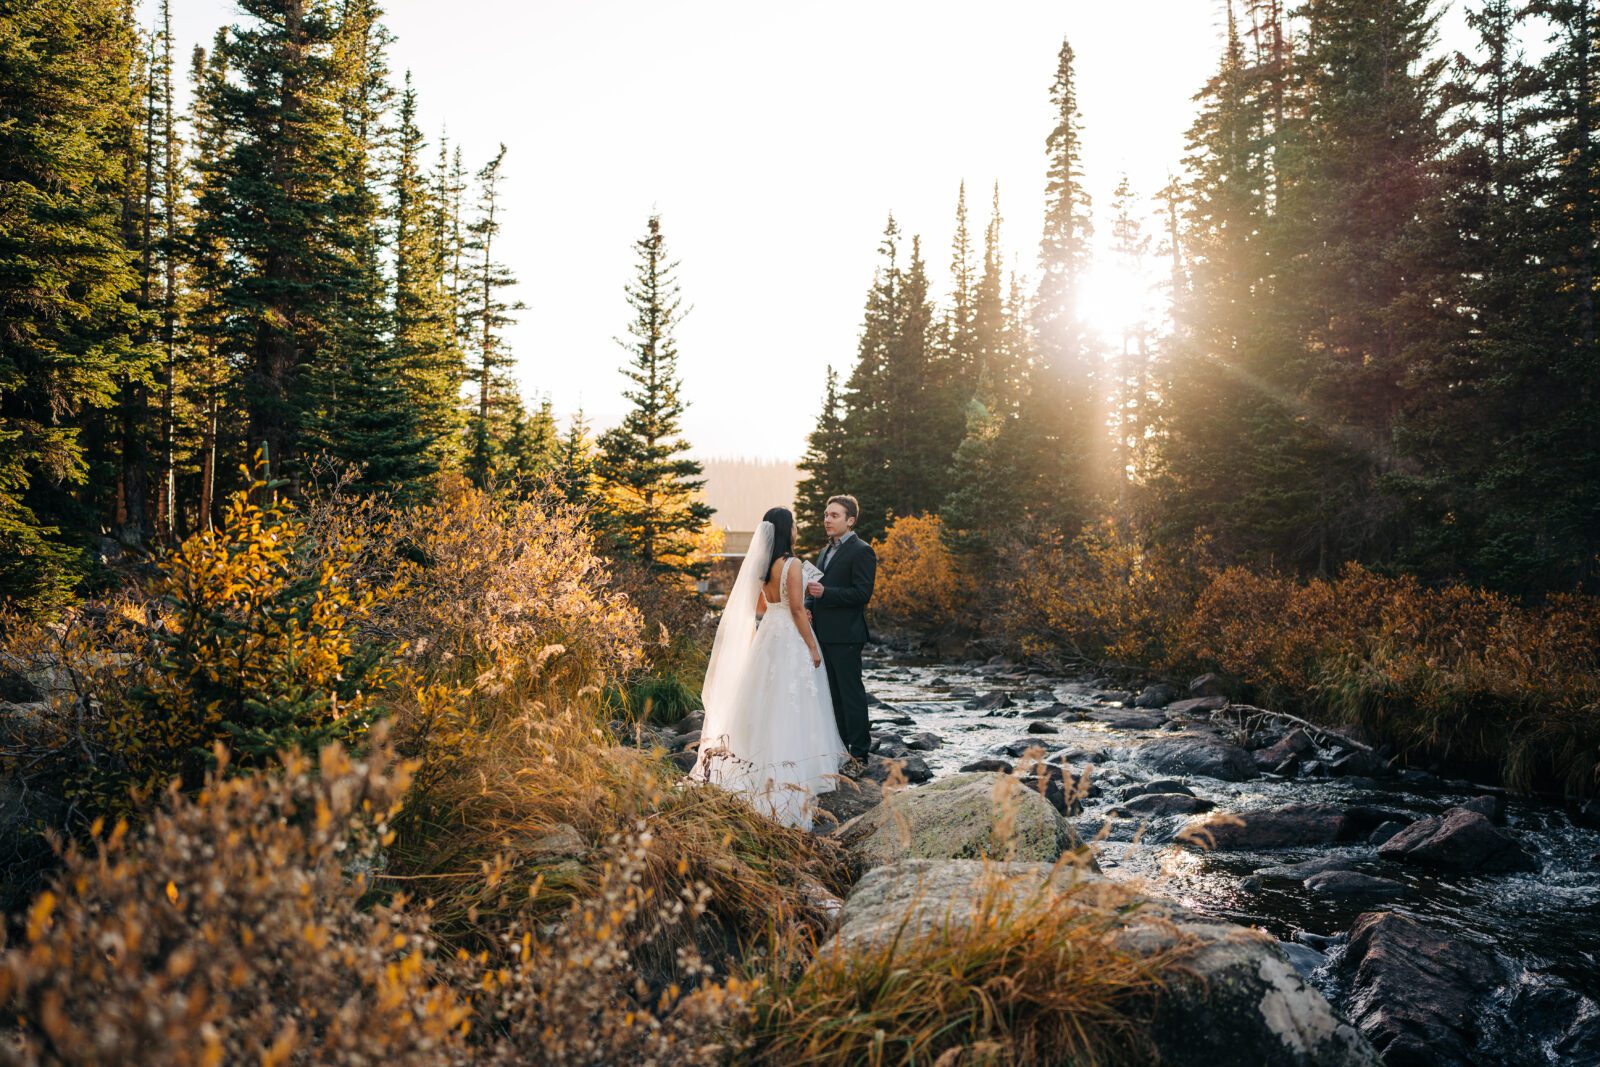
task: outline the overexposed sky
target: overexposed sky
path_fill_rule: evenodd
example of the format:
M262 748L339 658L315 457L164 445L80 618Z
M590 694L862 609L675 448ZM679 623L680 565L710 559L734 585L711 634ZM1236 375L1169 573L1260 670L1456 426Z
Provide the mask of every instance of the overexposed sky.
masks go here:
M548 394L563 415L580 406L602 428L622 416L624 286L634 269L631 246L657 211L691 311L678 331L688 438L699 455L797 458L816 416L828 364L848 373L886 214L893 210L907 236L920 232L938 295L946 291L957 184L965 178L973 239L981 240L993 182L999 180L1007 255L1033 276L1043 203L1044 139L1053 119L1048 94L1063 34L1076 49L1087 175L1103 240L1111 191L1124 168L1141 194L1154 192L1177 165L1197 90L1217 64L1221 0L1149 0L961 3L899 0L773 4L711 0L390 0L385 23L398 38L389 55L396 82L411 69L430 139L445 125L475 171L503 141L508 147L503 257L518 277L526 309L509 335L525 397ZM180 57L238 16L228 0L171 0ZM1451 12L1445 36L1459 42L1458 18Z

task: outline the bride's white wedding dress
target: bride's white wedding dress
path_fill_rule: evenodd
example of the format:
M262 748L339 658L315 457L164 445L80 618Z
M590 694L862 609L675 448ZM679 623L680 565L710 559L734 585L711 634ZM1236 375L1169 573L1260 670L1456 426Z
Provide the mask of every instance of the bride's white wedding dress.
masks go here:
M697 759L688 777L743 794L756 808L787 825L811 829L817 794L834 789L839 766L848 753L837 728L824 667L812 665L810 651L790 611L789 568L801 566L794 557L785 560L779 582L780 600L767 605L762 622L755 624L756 597L766 598L759 566L770 558L771 523L763 523L724 609L703 690L705 713Z

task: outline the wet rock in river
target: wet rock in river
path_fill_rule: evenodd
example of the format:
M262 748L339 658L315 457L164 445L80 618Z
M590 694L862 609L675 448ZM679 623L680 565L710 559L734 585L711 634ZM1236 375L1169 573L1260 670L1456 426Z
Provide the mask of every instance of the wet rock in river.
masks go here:
M1173 793L1194 796L1193 790L1183 783L1170 779L1158 779L1129 786L1122 790L1122 799L1127 799L1144 794Z
M1152 742L1139 749L1137 755L1147 765L1158 771L1170 774L1200 775L1230 781L1242 781L1257 777L1259 773L1250 754L1240 747L1217 738L1201 735L1185 735Z
M1157 683L1145 687L1134 700L1135 706L1141 708L1156 709L1163 708L1178 698L1179 692L1175 687L1162 683Z
M1031 735L1050 735L1059 734L1060 731L1058 727L1051 725L1047 722L1042 720L1036 720L1029 723L1027 733Z
M890 778L893 767L898 767L905 780L914 784L930 781L933 776L932 771L921 757L913 753L898 757L888 757L873 753L869 758L866 776L878 782L885 782Z
M1013 765L1005 760L994 758L983 758L964 765L959 768L959 772L963 773L978 772L991 772L1012 773Z
M1490 819L1497 827L1505 824L1505 805L1502 797L1487 794L1475 798L1457 806L1455 810L1466 810L1475 811Z
M1406 827L1407 823L1397 820L1386 820L1377 826L1368 837L1368 844L1381 845Z
M1165 711L1169 716L1174 716L1203 713L1220 710L1228 706L1228 702L1225 697L1217 696L1209 696L1180 700L1166 706Z
M1510 834L1497 828L1480 812L1455 807L1441 816L1428 817L1418 820L1383 843L1378 850L1381 857L1448 871L1499 872L1538 870L1538 861Z
M1029 738L1011 742L997 747L994 751L1018 759L1031 749L1039 749L1045 752L1053 752L1064 748L1062 744L1038 738Z
M1275 770L1279 773L1286 773L1278 768L1287 764L1292 768L1292 762L1314 750L1315 746L1308 734L1302 729L1297 727L1280 740L1255 752L1253 758L1258 768L1264 770Z
M944 742L938 734L927 731L922 731L911 735L905 739L906 747L914 751L931 751L940 748Z
M1135 709L1107 709L1094 711L1087 716L1088 720L1100 722L1117 729L1144 730L1156 729L1168 722L1165 712Z
M1395 899L1406 894L1408 890L1404 884L1394 880L1347 870L1329 870L1312 875L1303 882L1305 886L1314 896L1342 899L1355 899L1375 902Z
M1369 830L1374 822L1358 809L1347 809L1323 803L1286 804L1277 808L1234 813L1219 813L1189 822L1175 837L1176 842L1190 847L1220 851L1270 849L1332 843L1353 839Z
M1307 978L1328 961L1322 952L1308 946L1289 941L1278 941L1278 948L1289 961L1301 978Z
M1135 796L1124 801L1112 810L1113 814L1126 816L1131 815L1160 816L1183 814L1193 814L1207 811L1215 807L1214 802L1183 793L1147 793Z
M1352 869L1358 862L1371 857L1356 856L1335 856L1319 857L1293 864L1259 868L1253 876L1263 881L1302 882L1315 875L1331 871Z
M1379 911L1359 916L1338 965L1350 984L1347 1014L1383 1057L1386 1067L1459 1067L1480 1062L1473 1053L1481 1038L1479 1002L1506 979L1499 959L1488 949L1395 912Z

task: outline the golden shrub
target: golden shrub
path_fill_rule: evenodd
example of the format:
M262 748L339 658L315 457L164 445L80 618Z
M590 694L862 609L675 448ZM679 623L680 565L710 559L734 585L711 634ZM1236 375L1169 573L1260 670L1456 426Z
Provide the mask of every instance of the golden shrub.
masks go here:
M1107 519L1069 541L1051 537L1011 552L1005 562L1004 596L997 621L1001 634L1025 655L1070 662L1155 667L1167 665L1177 648L1179 630L1203 581L1204 544L1177 549L1144 543L1119 522Z
M401 899L365 911L357 903L371 885L368 869L391 832L386 825L407 785L408 769L394 760L380 733L371 755L358 763L336 745L325 748L316 764L298 755L285 756L280 773L226 778L216 770L191 800L170 786L163 805L138 833L122 821L87 848L67 847L60 873L29 909L23 940L0 955L0 1009L13 1032L0 1045L0 1061L20 1064L137 1061L177 1065L222 1063L437 1064L461 1045L469 1016L467 999L441 982L424 918Z
M956 621L970 602L970 584L943 539L941 519L936 515L901 517L895 520L875 548L879 566L870 610L875 617L928 633Z

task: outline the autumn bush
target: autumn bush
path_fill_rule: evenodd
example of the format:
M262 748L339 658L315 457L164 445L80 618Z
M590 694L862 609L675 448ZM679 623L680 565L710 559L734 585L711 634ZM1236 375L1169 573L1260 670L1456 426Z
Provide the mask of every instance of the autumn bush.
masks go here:
M934 632L956 620L970 602L971 585L942 536L942 522L937 515L900 517L893 522L875 548L878 566L870 612L873 618L918 632Z
M1035 543L1015 547L1004 557L1000 579L1005 593L994 623L996 631L1013 648L1025 656L1064 663L1144 667L1168 665L1177 651L1186 617L1204 583L1205 544L1176 548L1143 542L1123 523L1107 519L1072 539L1043 535Z

